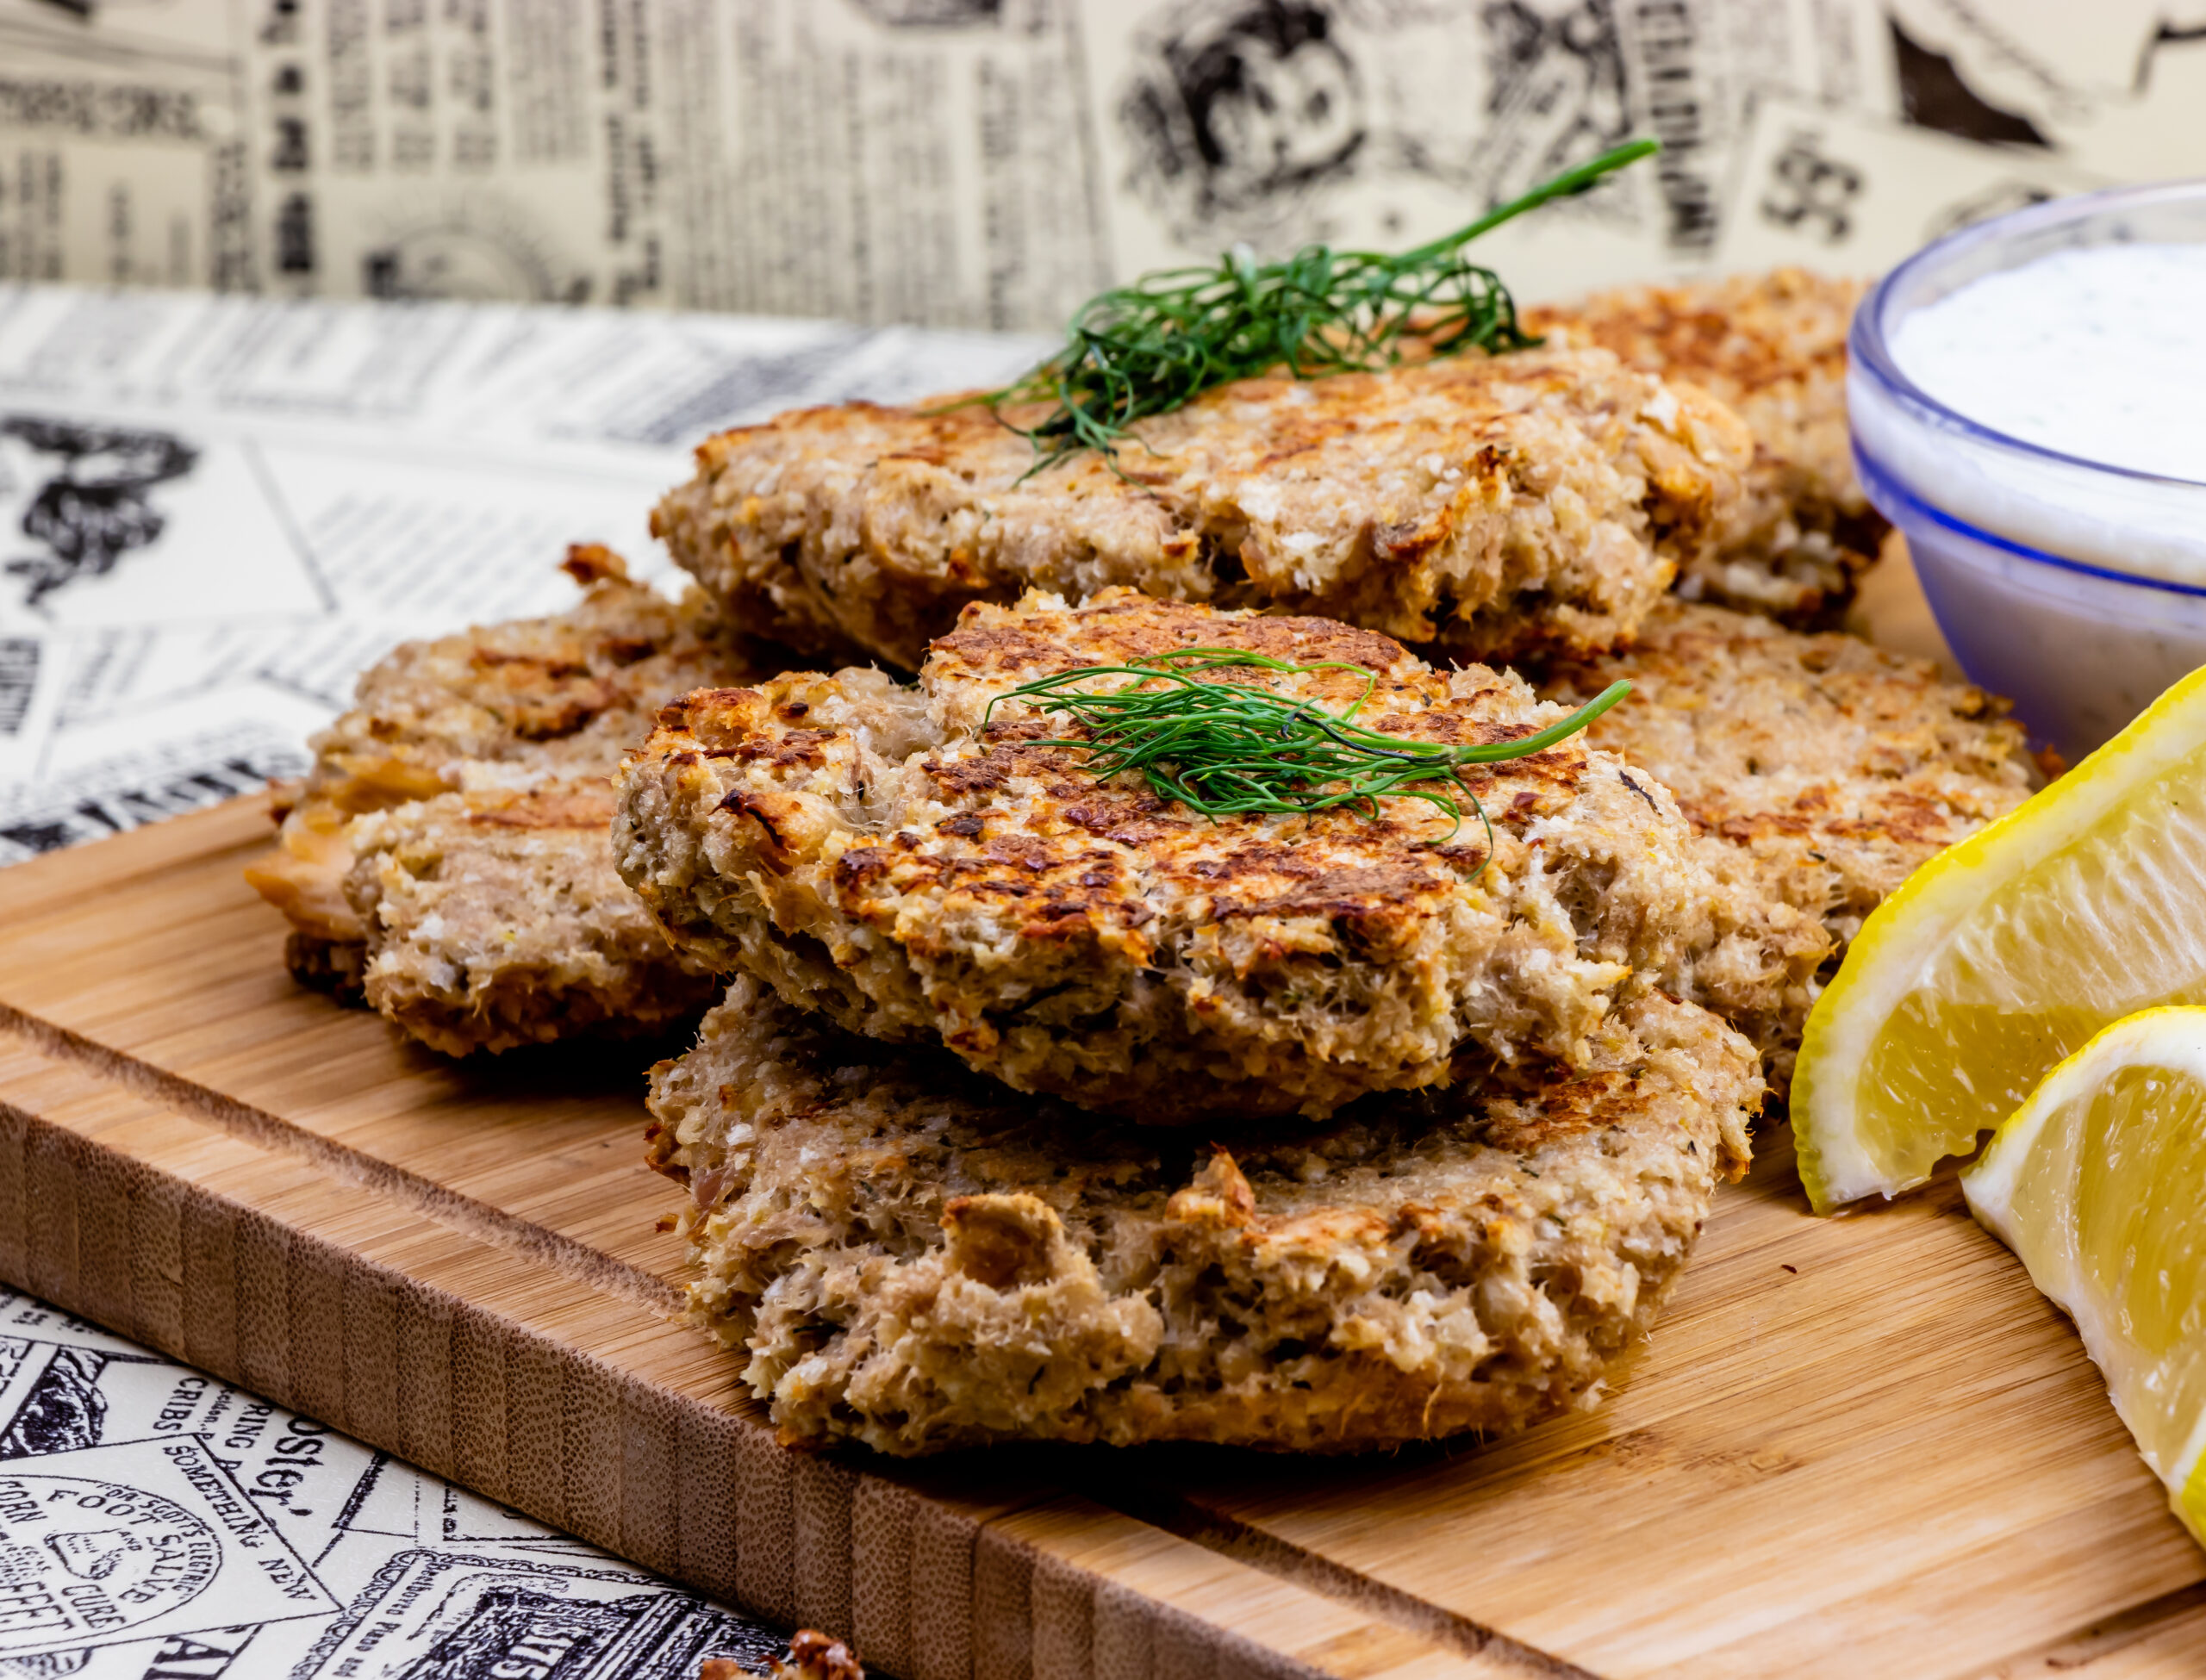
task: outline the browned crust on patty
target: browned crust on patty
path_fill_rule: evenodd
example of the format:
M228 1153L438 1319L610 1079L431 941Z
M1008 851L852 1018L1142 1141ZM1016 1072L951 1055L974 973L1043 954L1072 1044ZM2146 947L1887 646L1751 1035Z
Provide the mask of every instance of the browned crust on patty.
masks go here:
M1735 524L1722 543L1683 561L1677 588L1684 595L1771 614L1800 626L1833 623L1876 553L1885 523L1865 499L1853 471L1845 398L1848 330L1864 285L1787 267L1760 274L1679 285L1635 287L1526 312L1527 327L1563 345L1598 345L1637 370L1705 389L1736 411L1752 432L1755 452Z
M793 1443L854 1440L896 1455L1020 1438L1113 1443L1191 1439L1303 1451L1357 1452L1471 1431L1499 1435L1592 1398L1610 1363L1648 1328L1699 1233L1717 1177L1742 1171L1760 1085L1749 1046L1704 1011L1648 995L1605 1024L1580 1068L1532 1064L1432 1094L1366 1098L1322 1126L1160 1135L1014 1096L938 1054L857 1039L788 1007L746 977L706 1021L695 1050L653 1071L653 1163L688 1189L682 1225L700 1273L689 1286L690 1316L738 1354L747 1382Z
M1677 570L1734 522L1752 443L1735 415L1704 395L1626 369L1604 351L1552 350L1451 358L1368 375L1242 380L1137 427L1113 466L1091 451L1038 472L1031 447L977 406L890 408L865 403L801 411L710 439L698 448L696 476L661 501L653 525L679 563L744 615L805 650L839 655L849 644L910 669L969 600L1008 601L1030 587L1080 600L1119 584L1162 597L1228 605L1265 603L1351 621L1468 657L1610 646L1626 636Z
M724 968L745 968L856 1031L940 1043L1012 1086L1156 1119L1330 1110L1368 1090L1416 1087L1443 1078L1466 1038L1505 1061L1548 1055L1573 1062L1611 1005L1711 940L1710 884L1668 793L1576 740L1467 775L1493 824L1492 856L1475 813L1458 825L1424 800L1389 798L1374 821L1350 812L1207 818L1162 800L1135 777L1098 779L1080 748L1056 743L1073 725L1002 697L1032 677L1189 645L1247 647L1299 663L1346 655L1379 676L1360 720L1410 740L1484 742L1526 735L1555 718L1517 677L1479 667L1439 674L1384 637L1326 621L1236 614L1113 590L1075 608L1052 596L969 608L909 690L874 672L792 673L751 688L700 692L671 706L625 768L614 849L622 873L682 949ZM1246 680L1342 712L1363 681L1343 671L1285 676L1251 671Z
M694 1015L709 999L704 969L671 952L618 882L605 838L609 774L670 694L746 675L765 654L701 595L677 604L630 580L619 557L598 545L576 544L564 565L585 593L570 611L401 645L360 678L353 706L313 741L316 763L302 787L287 794L275 849L247 869L247 880L293 924L285 961L299 981L347 1001L368 1001L414 1036L452 1054L552 1040L575 1032L646 1032Z

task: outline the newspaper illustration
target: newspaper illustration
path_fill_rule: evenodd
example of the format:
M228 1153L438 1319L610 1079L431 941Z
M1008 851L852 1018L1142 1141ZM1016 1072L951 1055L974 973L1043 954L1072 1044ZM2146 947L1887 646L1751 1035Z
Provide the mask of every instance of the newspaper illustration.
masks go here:
M214 1457L207 1437L196 1434L53 1452L0 1465L0 1660L193 1635L245 1623L269 1623L333 1611L334 1602ZM32 1347L17 1342L0 1349L0 1355L29 1356Z
M2206 14L2197 0L2003 0L1996 7L1951 0L638 0L602 18L578 5L361 8L216 0L0 0L0 275L22 279L319 296L631 305L1044 331L1096 289L1160 264L1207 260L1238 240L1264 252L1315 240L1393 245L1434 237L1627 134L1654 134L1667 147L1655 165L1495 238L1487 250L1528 296L1719 265L1753 111L1775 96L1985 146L2029 148L2092 175L2122 180L2206 170Z
M296 1680L321 1676L375 1677L429 1676L489 1680L519 1672L543 1672L599 1680L692 1680L707 1657L733 1657L762 1669L786 1641L730 1612L657 1586L626 1566L579 1557L559 1565L517 1558L414 1549L395 1554L293 1673Z
M0 1675L79 1675L89 1680L172 1680L275 1675L302 1680L440 1680L555 1672L566 1680L689 1680L705 1657L729 1657L758 1668L785 1643L783 1635L341 1435L24 1297L0 1290Z
M1750 270L1792 264L1830 272L1870 276L1881 272L1934 239L1998 215L2108 183L2041 150L1972 145L1937 132L1854 116L1807 103L1773 96L1756 104L1740 166L1736 213L1727 222L1718 257L1727 270Z
M1498 233L1479 250L1535 298L1705 265L1720 227L1722 182L1751 90L1779 87L1824 101L1874 104L1879 46L1870 10L1804 3L1623 3L1610 0L1218 0L1208 5L1152 4L1137 28L1105 30L1099 6L1093 53L1116 90L1102 146L1125 189L1112 200L1113 263L1123 271L1206 256L1238 239L1261 249L1285 249L1314 238L1356 246L1394 246L1436 236L1633 134L1654 134L1666 147L1651 168L1612 179L1594 194Z

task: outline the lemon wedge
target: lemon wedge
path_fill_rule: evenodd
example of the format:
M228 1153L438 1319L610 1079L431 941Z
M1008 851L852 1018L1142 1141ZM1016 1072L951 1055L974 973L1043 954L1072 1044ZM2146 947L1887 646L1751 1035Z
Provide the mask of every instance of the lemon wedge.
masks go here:
M2107 1029L2055 1068L2025 1104L2003 1123L1981 1158L1961 1173L1964 1193L1976 1217L2017 1254L2038 1289L2069 1313L2107 1383L2116 1409L2190 1532L2206 1544L2206 1008L2148 1010Z
M1941 1157L1965 1153L2023 1102L2047 1071L2110 1023L2152 1005L2206 1001L2206 669L2178 683L2112 741L2014 812L1923 865L1867 919L1807 1023L1790 1104L1802 1180L1818 1211L1876 1193L1890 1197L1924 1182Z

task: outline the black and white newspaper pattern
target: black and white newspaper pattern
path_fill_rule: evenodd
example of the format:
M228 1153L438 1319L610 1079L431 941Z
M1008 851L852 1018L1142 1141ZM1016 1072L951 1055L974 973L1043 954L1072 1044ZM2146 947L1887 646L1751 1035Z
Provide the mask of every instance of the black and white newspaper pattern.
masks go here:
M1038 340L691 314L443 302L358 302L0 285L0 864L210 803L304 768L304 740L348 703L354 675L401 639L566 606L576 593L557 566L570 541L606 542L661 582L672 572L646 528L651 503L689 472L687 446L714 427L807 401L904 397L1006 376L1033 358Z
M0 1290L0 1677L83 1677L84 1680L213 1680L218 1676L340 1680L693 1680L703 1658L722 1655L762 1669L787 1637L290 1412L21 1296Z
M1011 329L1048 329L1099 286L1161 264L1210 258L1235 240L1270 251L1314 238L1390 245L1430 238L1627 134L1660 135L1661 163L1497 236L1485 250L1526 296L1555 296L1617 279L1719 268L1773 243L1846 271L1884 267L1935 225L2057 186L2206 171L2206 0L0 0L0 277L277 294L633 304ZM1773 214L1807 241L1764 240Z

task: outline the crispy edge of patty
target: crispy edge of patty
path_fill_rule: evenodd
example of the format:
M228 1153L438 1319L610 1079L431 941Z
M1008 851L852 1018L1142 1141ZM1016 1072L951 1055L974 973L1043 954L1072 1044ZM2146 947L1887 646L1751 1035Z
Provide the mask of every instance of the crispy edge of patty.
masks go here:
M1744 921L1727 950L1703 959L1680 992L1723 1012L1762 1048L1773 1088L1785 1090L1807 1012L1866 917L1923 862L2023 802L2033 786L2024 735L2000 699L1945 680L1932 663L1841 633L1800 634L1753 614L1673 600L1650 618L1636 648L1619 655L1551 666L1541 690L1562 703L1576 703L1619 678L1635 682L1636 694L1592 726L1596 743L1640 764L1669 787L1701 837L1704 857Z
M1679 594L1775 616L1799 628L1834 625L1879 549L1885 523L1863 495L1853 470L1845 395L1848 329L1865 283L1785 266L1767 272L1679 284L1636 286L1526 311L1527 328L1567 345L1598 345L1642 371L1700 387L1737 412L1754 436L1754 457L1735 524L1722 543L1682 560Z
M1192 644L1245 647L1297 663L1342 657L1380 675L1363 720L1411 738L1479 743L1525 734L1555 718L1517 677L1478 668L1440 675L1378 633L1324 621L1232 613L1112 590L1077 607L1038 594L1011 608L975 604L934 650L915 693L874 672L786 675L752 688L688 695L624 765L614 847L620 872L679 946L721 968L759 974L790 999L877 1037L939 1042L1010 1085L1107 1110L1190 1123L1214 1114L1324 1113L1369 1090L1409 1088L1442 1080L1467 1036L1499 1056L1576 1056L1610 1006L1709 937L1711 889L1679 812L1660 785L1577 741L1468 774L1492 823L1492 856L1474 812L1456 828L1422 800L1389 799L1376 822L1350 812L1205 818L1162 800L1130 776L1102 781L1053 736L1066 725L1011 705L981 731L988 702L1026 677ZM1264 672L1249 679L1340 709L1362 686L1337 672L1290 678Z
M348 900L370 934L358 982L365 1002L420 1041L452 1056L579 1036L644 1037L695 1018L720 989L709 969L674 950L614 869L607 834L613 810L612 789L601 776L539 782L525 789L478 786L356 818L349 833L354 861L345 884Z
M437 867L471 880L476 895L448 924L500 928L545 948L544 915L513 855L515 824L465 820L464 785L480 803L545 786L546 800L592 796L608 817L609 775L664 698L689 686L745 675L774 652L734 632L722 610L698 593L678 603L631 579L622 559L600 544L574 544L562 567L586 593L569 611L402 644L359 678L354 706L315 738L315 769L277 801L277 846L246 869L247 881L291 923L284 960L297 982L348 1003L370 1003L414 1036L451 1055L556 1039L577 1030L624 1033L692 1016L710 1000L702 970L670 950L636 911L656 947L638 944L631 929L575 924L577 949L598 954L562 965L545 954L501 974L495 942L470 936L439 949L438 925L414 912L419 886L379 890L383 849L406 839L425 860L423 835L439 835ZM600 905L619 887L602 831L550 823L534 849L540 882ZM429 810L377 824L365 842L361 819L427 804ZM622 969L620 981L581 982L608 960ZM608 1009L625 999L644 1019L628 1027ZM380 910L365 919L352 896L364 889ZM408 948L381 961L394 928ZM580 989L563 996L560 974Z
M1753 445L1742 421L1712 397L1628 369L1605 351L1577 349L1457 358L1310 382L1276 377L1237 382L1137 427L1114 464L1089 451L1038 471L1031 446L972 404L812 408L709 438L697 447L695 476L661 500L652 525L677 561L743 615L807 652L840 656L848 644L909 670L969 600L1006 602L1030 588L1082 598L1120 584L1160 596L1233 606L1264 603L1350 621L1466 657L1499 658L1543 647L1605 648L1626 638L1684 560L1701 553L1735 520Z
M1742 1173L1760 1086L1751 1047L1707 1011L1652 994L1622 1011L1585 1069L1523 1069L1419 1096L1372 1098L1319 1129L1246 1129L1199 1142L1019 1099L933 1050L897 1050L840 1032L741 978L702 1025L696 1049L652 1071L651 1160L689 1189L681 1226L700 1272L689 1287L689 1317L745 1359L744 1377L790 1442L855 1440L900 1456L1014 1438L1131 1443L1173 1438L1317 1452L1362 1451L1467 1432L1500 1435L1592 1398L1612 1360L1649 1327L1706 1219L1717 1179Z

